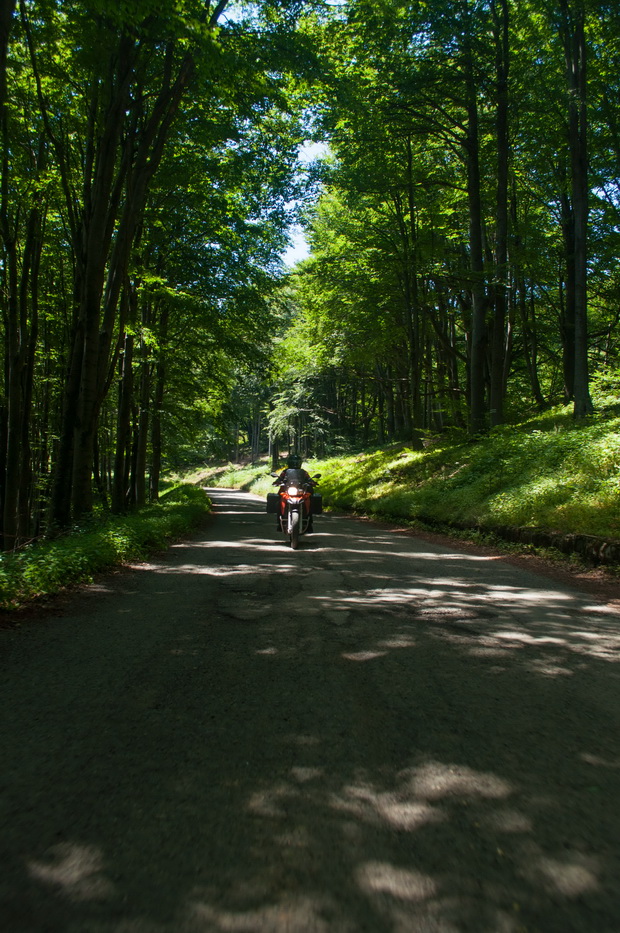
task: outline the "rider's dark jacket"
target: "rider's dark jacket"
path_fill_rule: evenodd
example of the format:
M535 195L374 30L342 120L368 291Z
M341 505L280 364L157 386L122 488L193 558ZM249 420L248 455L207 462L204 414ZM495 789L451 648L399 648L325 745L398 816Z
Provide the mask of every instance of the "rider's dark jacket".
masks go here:
M306 470L299 468L284 468L272 485L291 485L302 486L307 483L313 484L312 478Z

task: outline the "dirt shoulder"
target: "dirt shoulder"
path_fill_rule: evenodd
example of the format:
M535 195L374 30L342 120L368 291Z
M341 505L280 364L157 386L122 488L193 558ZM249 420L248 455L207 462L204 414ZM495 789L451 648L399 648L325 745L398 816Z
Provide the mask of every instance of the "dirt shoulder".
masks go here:
M574 562L566 557L545 557L514 546L510 550L472 542L460 536L418 528L414 528L376 519L368 516L362 516L360 520L399 530L421 540L441 546L453 548L464 553L494 558L505 561L512 565L546 577L554 582L577 589L608 605L616 610L620 610L620 572L616 573L604 567L589 567L581 563Z

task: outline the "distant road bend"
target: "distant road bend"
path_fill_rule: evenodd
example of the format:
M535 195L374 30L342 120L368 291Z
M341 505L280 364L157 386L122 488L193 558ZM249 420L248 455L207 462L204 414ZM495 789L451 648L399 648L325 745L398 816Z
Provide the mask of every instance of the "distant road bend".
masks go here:
M63 601L55 613L0 632L3 672L0 688L0 930L11 933L407 933L617 933L620 929L620 617L610 606L490 555L462 553L383 525L324 514L296 552L286 547L261 499L241 492L211 490L216 512L200 535L176 545L161 558L113 575Z

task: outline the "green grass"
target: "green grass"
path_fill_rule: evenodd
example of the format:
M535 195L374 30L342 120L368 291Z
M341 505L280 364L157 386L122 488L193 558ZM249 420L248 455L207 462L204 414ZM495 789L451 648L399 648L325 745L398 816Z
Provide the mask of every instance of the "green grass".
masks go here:
M326 506L373 514L398 520L431 522L439 524L472 523L490 532L502 525L534 527L560 533L580 533L620 540L620 418L613 406L580 425L573 423L570 408L558 408L523 424L494 429L488 436L472 441L462 436L429 439L429 446L417 451L406 445L393 445L336 458L304 464L309 471L322 473L320 489ZM267 466L239 468L232 465L202 474L206 484L248 489L263 495L270 489Z
M58 538L29 546L15 553L0 555L0 609L17 609L34 600L57 593L69 585L91 581L94 574L129 560L142 558L187 533L199 523L209 511L210 501L203 489L187 484L174 486L159 502L126 516L108 516L95 518L89 526Z

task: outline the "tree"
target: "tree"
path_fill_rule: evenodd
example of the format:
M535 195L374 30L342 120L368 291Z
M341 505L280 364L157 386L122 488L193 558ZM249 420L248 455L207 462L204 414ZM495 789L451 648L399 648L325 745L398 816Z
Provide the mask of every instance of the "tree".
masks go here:
M393 340L392 369L406 359L406 383L398 376L408 437L412 428L439 425L463 383L459 370L466 363L469 428L474 434L504 420L506 406L514 414L525 390L539 409L557 398L563 382L577 412L589 413L588 357L604 357L615 318L588 295L612 294L607 270L612 270L613 213L617 218L616 160L608 161L618 137L616 42L610 5L578 0L543 10L538 1L518 5L510 0L443 1L432 6L402 0L378 7L363 0L351 0L319 27L326 65L317 105L318 117L335 159L325 176L324 193L315 227L313 260L302 268L300 292L303 316L319 304L333 328L338 306L355 308L340 338L344 343L366 305L377 324L386 305L401 308L401 321L385 325ZM589 152L585 60L594 60L595 101L590 112L598 145ZM322 207L335 194L350 216L345 223L333 210L329 218L340 238L328 239ZM597 315L596 349L587 333L587 315ZM348 271L353 262L369 274L352 285ZM377 365L384 349L370 343L365 350ZM605 168L591 185L592 160ZM590 222L590 203L596 203L596 227ZM451 422L459 422L459 411L452 409Z
M1 491L6 546L12 547L41 525L41 512L49 495L51 526L59 527L91 510L95 488L102 503L121 509L146 499L148 460L152 457L150 491L156 497L166 439L166 387L174 377L176 360L188 360L173 342L204 348L209 362L183 390L196 394L196 409L209 390L203 379L218 379L224 360L263 358L270 325L265 300L281 270L277 261L294 194L292 162L299 138L292 77L313 58L295 37L294 4L258 4L247 19L220 20L226 4L195 1L164 11L156 1L121 5L92 0L87 4L44 0L36 6L23 0L12 34L5 30L10 80L3 111L4 163L1 201L3 346L7 363L0 436ZM42 407L33 410L30 399L42 400Z
M574 275L573 308L567 312L574 317L574 414L577 419L582 419L593 412L589 390L587 325L588 227L588 184L587 49L585 31L585 9L583 0L559 0L559 31L565 55L568 102L568 137L570 153L572 207L571 217Z

